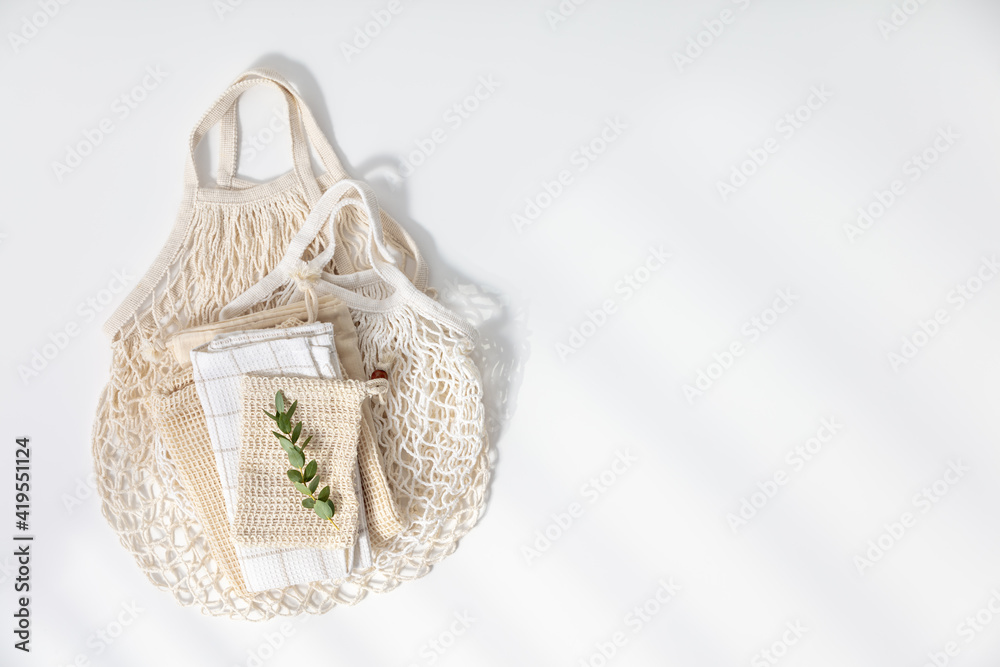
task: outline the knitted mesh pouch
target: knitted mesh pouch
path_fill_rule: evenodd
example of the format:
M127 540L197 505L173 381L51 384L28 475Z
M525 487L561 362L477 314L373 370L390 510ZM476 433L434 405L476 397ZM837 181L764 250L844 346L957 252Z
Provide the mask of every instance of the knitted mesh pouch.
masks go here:
M166 378L155 387L148 401L157 433L176 468L181 486L192 508L201 522L209 549L220 570L240 597L249 595L234 547L220 489L221 485L210 442L207 437L199 437L206 433L206 419L192 376L192 370L187 370Z
M241 377L242 427L238 475L237 502L233 534L235 542L247 546L345 548L353 544L357 534L359 510L358 493L355 483L355 466L361 422L361 403L368 395L383 392L387 383L383 379L366 382L283 376L260 376L249 374ZM305 450L306 460L317 460L318 491L328 485L335 510L332 522L323 519L301 504L306 496L294 486L286 473L291 468L287 456L274 435L274 422L264 413L274 411L275 393L282 392L287 402L299 402L293 420L304 423L299 443L313 436Z

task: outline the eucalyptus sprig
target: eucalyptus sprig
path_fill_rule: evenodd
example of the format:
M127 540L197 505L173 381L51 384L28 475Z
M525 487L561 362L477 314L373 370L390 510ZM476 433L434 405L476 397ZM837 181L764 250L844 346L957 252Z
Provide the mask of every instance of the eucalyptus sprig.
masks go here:
M319 482L317 460L310 460L307 464L304 450L313 437L309 435L299 447L298 442L302 432L302 421L292 424L292 418L297 407L298 401L293 401L286 411L283 391L278 391L275 396L275 414L271 414L264 410L265 414L275 422L280 432L272 431L287 456L291 467L286 473L295 488L307 497L302 500L303 507L311 509L321 518L329 521L338 531L339 528L332 518L335 512L334 502L329 499L331 489L328 485L317 493Z

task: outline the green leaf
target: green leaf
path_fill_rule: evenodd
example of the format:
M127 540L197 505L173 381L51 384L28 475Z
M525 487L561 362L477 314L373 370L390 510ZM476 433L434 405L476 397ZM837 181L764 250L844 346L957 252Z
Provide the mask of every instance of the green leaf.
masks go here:
M305 463L305 459L304 454L301 449L293 446L292 450L288 452L288 458L291 465L296 468L302 468Z
M309 509L313 509L316 501L311 498L303 498L302 503L303 507Z
M308 482L314 478L317 472L318 466L317 460L312 460L306 466L304 470L304 481Z
M280 430L285 434L290 434L292 429L291 428L291 422L287 415L281 414L278 418L277 422L279 430Z
M318 500L323 501L327 501L329 497L331 490L329 486L325 486L318 494Z
M283 393L279 390L275 396L275 403L276 409L278 413L283 413L285 410Z
M293 482L294 487L305 495L310 495L308 487L304 484L300 482Z
M273 432L279 440L279 444L286 452L290 452L294 447L293 443L284 435Z
M265 410L262 411L271 419L276 422L277 422L277 415L273 415L269 413Z
M328 502L317 502L313 508L315 513L319 516L324 519L331 519L334 513L333 509Z
M293 482L302 483L303 479L300 471L293 469L289 469L286 473L289 479Z
M296 443L300 436L302 429L302 422L298 422L295 426L292 433L291 442Z
M309 435L301 447L303 449L308 445L312 438L312 435Z
M320 480L319 480L318 476L313 478L309 485L310 492L314 494L318 486Z
M297 407L298 402L296 399L291 405L288 410L287 409L286 416L290 419L291 419Z

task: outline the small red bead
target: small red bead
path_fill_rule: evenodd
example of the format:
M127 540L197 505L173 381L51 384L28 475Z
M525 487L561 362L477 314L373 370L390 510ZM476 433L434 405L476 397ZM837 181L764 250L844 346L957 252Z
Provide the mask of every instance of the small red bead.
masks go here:
M371 378L372 380L379 379L388 379L388 375L385 370L378 369L372 372Z

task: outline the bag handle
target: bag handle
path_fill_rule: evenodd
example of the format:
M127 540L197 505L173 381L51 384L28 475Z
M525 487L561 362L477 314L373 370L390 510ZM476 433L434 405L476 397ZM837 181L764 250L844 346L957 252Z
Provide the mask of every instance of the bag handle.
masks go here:
M295 172L310 206L320 198L320 189L309 159L308 148L301 139L302 133L299 107L308 108L295 102L299 96L281 75L267 69L255 69L245 73L225 90L204 114L189 136L184 178L183 198L176 221L169 237L151 266L102 327L107 336L114 338L131 318L135 317L141 306L169 272L171 266L189 240L186 236L200 188L194 153L196 148L209 129L222 119L233 104L245 91L257 85L267 85L277 88L285 98L292 141ZM326 166L334 179L345 179L347 176L331 148ZM306 113L306 121L316 141L326 141L310 114ZM224 153L220 161L236 160L235 142ZM225 127L222 138L233 136L231 128ZM321 144L320 153L326 152ZM230 120L235 123L235 115Z
M389 215L379 209L377 218L382 228L384 237L390 240L393 245L401 249L413 259L412 275L407 278L421 291L427 290L429 274L428 268L422 254L411 235ZM338 246L335 258L335 265L340 270L351 267L353 263L343 244ZM369 242L370 230L360 242L366 246Z
M475 330L470 323L450 311L418 289L396 265L385 243L381 214L375 194L367 184L361 181L346 179L335 184L321 197L292 241L277 267L222 309L220 319L224 320L238 316L254 305L268 298L275 290L292 281L304 293L311 319L315 306L316 292L335 295L350 308L367 312L386 312L405 302L430 318L450 326L470 337L475 337ZM322 271L329 254L333 252L332 244L310 262L302 260L303 253L329 219L333 226L337 212L350 205L359 207L368 220L367 257L372 269L345 275L330 274ZM379 280L392 288L393 293L385 299L377 300L359 294L351 290ZM353 188L361 198L343 196Z
M319 157L324 168L337 181L348 178L347 174L326 136L320 128L308 106L295 89L279 74L273 70L262 68L255 68L244 73L234 81L233 85L254 78L270 80L283 86L295 99L305 127L306 138ZM226 110L221 119L221 155L218 167L217 180L222 187L232 188L237 166L239 133L238 118L238 106L239 102L238 97Z
M232 85L236 85L248 80L271 81L280 85L295 99L305 125L305 135L318 155L323 166L332 177L335 182L349 178L334 150L319 126L305 101L280 74L270 69L259 68L249 70L236 79ZM217 176L217 180L222 187L233 188L238 158L239 127L238 120L238 95L226 110L220 121L220 128L222 141ZM391 217L382 212L380 216L386 235L397 246L409 253L413 260L413 270L410 279L421 291L426 289L428 281L428 270L424 259L412 237ZM343 244L334 248L335 266L350 267L351 261Z
M233 300L221 310L220 319L230 319L244 313L248 308L265 299L277 289L291 280L298 283L313 282L319 278L323 268L334 255L336 250L335 233L331 230L331 243L320 253L307 263L303 259L303 253L318 235L328 219L333 227L338 212L348 206L362 204L366 197L375 198L367 184L349 179L344 179L332 185L313 207L306 219L290 242L282 258L274 269L261 280ZM387 257L391 257L385 245L380 224L370 225L369 237L375 236L374 242ZM353 189L361 195L361 200L343 197ZM299 284L300 289L304 289L305 285Z
M294 172L306 195L307 203L311 205L320 198L320 188L311 165L308 146L302 124L300 98L283 77L268 70L261 69L247 71L221 95L203 116L190 135L185 177L186 185L197 190L198 178L194 156L195 150L210 128L218 123L244 92L258 86L269 86L278 90L285 99L288 115ZM220 157L220 163L227 164L235 160L236 146L224 146L228 154ZM235 124L235 116L226 122ZM228 138L223 144L229 144Z

